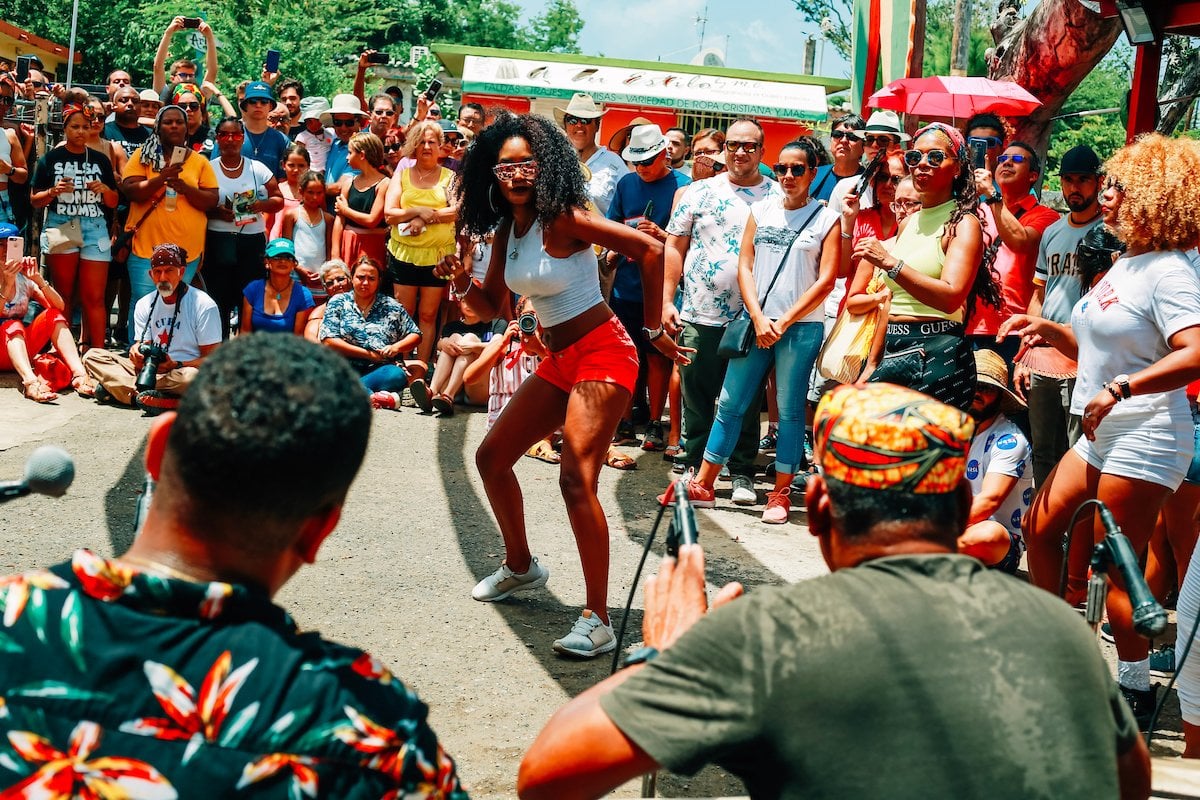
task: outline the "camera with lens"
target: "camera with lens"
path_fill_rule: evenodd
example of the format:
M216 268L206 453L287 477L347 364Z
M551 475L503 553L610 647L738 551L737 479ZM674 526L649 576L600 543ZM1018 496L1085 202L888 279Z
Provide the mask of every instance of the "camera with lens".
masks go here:
M523 312L518 319L518 327L521 333L527 336L532 336L537 332L538 326L538 320L536 315L531 312Z
M144 343L139 346L138 351L144 358L144 363L135 380L135 386L139 392L152 391L156 386L159 367L169 358L166 349L156 343Z

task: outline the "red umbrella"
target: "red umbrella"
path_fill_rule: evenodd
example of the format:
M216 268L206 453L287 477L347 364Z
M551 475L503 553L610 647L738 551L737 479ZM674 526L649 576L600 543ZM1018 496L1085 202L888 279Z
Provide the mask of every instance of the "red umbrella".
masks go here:
M873 108L886 109L922 117L967 118L976 113L991 112L1006 116L1026 116L1042 104L1038 99L1014 82L996 81L980 77L945 76L937 77L898 79L869 97L867 105Z

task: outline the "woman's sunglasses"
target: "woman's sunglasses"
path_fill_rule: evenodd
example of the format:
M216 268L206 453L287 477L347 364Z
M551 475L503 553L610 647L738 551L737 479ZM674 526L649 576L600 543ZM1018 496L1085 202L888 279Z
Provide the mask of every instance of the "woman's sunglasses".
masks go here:
M539 168L537 160L528 160L520 162L503 164L498 164L493 167L493 172L497 179L504 181L511 181L520 176L530 180L536 178Z
M773 165L773 171L777 176L781 178L789 174L798 178L806 174L807 170L807 166L802 164L789 164L777 163Z
M914 168L918 166L924 161L934 168L940 167L950 155L945 151L938 149L933 149L925 152L914 149L904 152L904 161L910 168Z

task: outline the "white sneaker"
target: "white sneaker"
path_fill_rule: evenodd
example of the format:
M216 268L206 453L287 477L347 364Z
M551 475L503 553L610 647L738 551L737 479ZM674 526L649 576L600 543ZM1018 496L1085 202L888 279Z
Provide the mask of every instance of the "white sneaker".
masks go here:
M553 648L557 653L583 658L590 658L613 651L616 646L616 638L611 626L604 624L590 609L584 609L569 634L553 643Z
M502 600L516 592L543 587L547 582L550 574L548 569L539 564L537 558L533 557L529 568L525 573L517 574L510 570L506 564L502 564L497 571L480 581L474 588L472 592L473 599L483 602L492 602Z
M753 480L747 476L743 475L734 475L732 481L732 492L731 499L734 504L740 506L751 506L756 504L758 500Z

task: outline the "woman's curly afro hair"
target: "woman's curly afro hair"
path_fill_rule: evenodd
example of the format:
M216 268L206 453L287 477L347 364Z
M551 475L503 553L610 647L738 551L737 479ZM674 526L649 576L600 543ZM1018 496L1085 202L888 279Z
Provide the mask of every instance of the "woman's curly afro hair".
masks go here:
M1187 250L1200 244L1200 143L1186 139L1171 139L1158 134L1148 134L1116 152L1106 163L1106 174L1123 185L1124 193L1118 214L1115 233L1128 247L1156 250Z
M511 215L511 208L501 193L492 169L498 162L501 146L511 138L522 138L528 143L539 168L534 184L534 202L538 221L545 225L572 208L586 208L588 203L583 171L576 152L562 130L551 120L538 115L516 115L502 113L476 137L464 159L458 191L461 204L458 216L459 229L469 235L483 236L493 229L500 220Z

